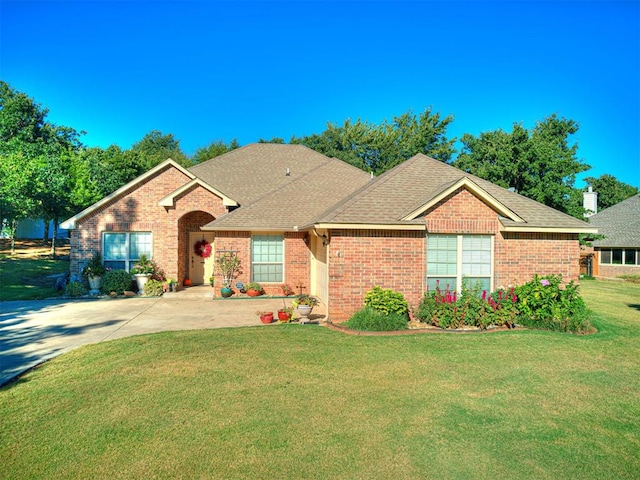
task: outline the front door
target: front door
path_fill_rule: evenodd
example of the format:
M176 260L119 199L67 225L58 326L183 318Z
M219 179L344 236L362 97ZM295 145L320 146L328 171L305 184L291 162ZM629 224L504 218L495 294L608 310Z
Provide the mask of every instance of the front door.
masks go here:
M208 284L210 276L213 276L214 270L214 234L209 232L189 232L189 278L194 286L195 285ZM211 256L204 258L196 254L194 248L196 243L202 240L205 240L211 244Z
M322 240L319 236L312 235L312 242L311 247L312 251L311 272L311 293L319 298L326 305L328 302L328 267L327 263L328 251L327 246L323 245Z

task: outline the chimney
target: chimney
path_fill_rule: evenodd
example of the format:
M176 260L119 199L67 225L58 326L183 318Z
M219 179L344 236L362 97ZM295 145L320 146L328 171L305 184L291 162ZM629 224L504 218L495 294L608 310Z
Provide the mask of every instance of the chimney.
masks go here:
M584 214L585 217L589 217L597 213L597 192L593 192L592 186L588 186L588 191L583 193L583 207L586 211Z

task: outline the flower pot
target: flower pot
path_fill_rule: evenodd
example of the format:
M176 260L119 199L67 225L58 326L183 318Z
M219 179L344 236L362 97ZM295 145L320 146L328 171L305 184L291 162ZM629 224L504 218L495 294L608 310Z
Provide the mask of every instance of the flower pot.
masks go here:
M261 292L257 290L251 289L250 289L246 292L248 296L255 297L261 295Z
M139 294L140 293L144 292L143 291L144 286L151 277L153 275L149 274L136 274L134 275L137 285Z
M273 313L271 313L267 315L262 315L261 314L260 319L263 324L267 324L272 323L274 318Z
M101 276L89 276L88 278L90 289L90 294L95 295L99 294L101 285Z
M233 290L231 288L227 287L222 287L220 290L221 296L224 298L232 297L230 296L233 294Z
M292 314L291 313L283 312L278 312L278 317L279 321L284 322L289 322L291 319Z
M309 321L308 317L312 311L313 307L306 305L300 305L296 308L301 317L300 320L301 323L305 323Z

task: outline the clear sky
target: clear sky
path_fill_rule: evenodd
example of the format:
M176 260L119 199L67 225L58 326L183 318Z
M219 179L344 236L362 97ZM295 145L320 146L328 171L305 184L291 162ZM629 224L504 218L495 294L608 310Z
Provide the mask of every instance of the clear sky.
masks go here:
M640 187L640 0L612 1L490 1L330 2L324 1L230 2L22 1L0 0L0 77L50 109L49 121L87 132L82 141L90 146L118 145L126 149L152 129L174 134L187 154L213 141L237 139L243 145L263 138L301 136L324 131L328 122L341 123L348 118L378 123L412 109L416 114L431 106L436 113L455 116L448 138L498 129L510 130L515 121L529 128L553 112L579 122L578 156L593 168L585 175L613 174L620 180Z

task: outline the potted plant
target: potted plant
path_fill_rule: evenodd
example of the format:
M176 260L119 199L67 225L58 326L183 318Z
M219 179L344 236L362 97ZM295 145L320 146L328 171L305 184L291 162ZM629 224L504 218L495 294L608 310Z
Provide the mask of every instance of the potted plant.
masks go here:
M258 296L262 294L263 293L263 289L261 285L259 283L255 282L249 282L245 287L247 295L252 296Z
M142 292L147 281L153 276L157 269L157 267L154 261L147 258L147 257L144 253L140 258L134 265L131 269L130 272L135 278L139 291Z
M293 290L288 284L285 284L281 286L281 291L284 297L285 296L290 296L294 295L294 291Z
M278 310L278 318L280 322L286 323L290 322L293 316L294 307L285 307Z
M209 279L210 286L213 288L214 286L214 280L215 282L214 276L210 276Z
M258 311L257 313L260 318L261 322L264 324L268 324L273 322L274 317L273 312L262 311Z
M232 296L233 291L231 287L233 281L241 272L240 260L234 251L220 251L216 260L216 268L221 278L222 285L221 288L221 296L225 298Z
M93 295L97 295L100 291L102 275L107 271L102 262L102 257L100 253L96 252L81 273L88 278L90 289L90 293Z
M301 317L301 323L305 323L309 321L308 317L310 314L314 306L318 305L318 300L314 297L307 294L300 294L294 299L292 303L292 307L295 308Z

